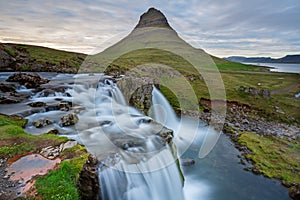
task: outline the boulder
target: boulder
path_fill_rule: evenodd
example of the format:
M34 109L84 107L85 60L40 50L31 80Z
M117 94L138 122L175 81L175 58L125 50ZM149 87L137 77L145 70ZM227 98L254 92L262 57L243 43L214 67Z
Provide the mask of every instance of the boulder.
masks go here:
M289 190L289 195L291 198L295 200L299 200L300 198L300 185L295 185L297 186L292 186Z
M5 92L16 92L14 87L10 84L0 83L0 91Z
M32 102L28 104L30 107L44 107L46 104L47 103L41 102Z
M11 82L17 82L21 84L22 85L26 86L28 88L33 88L37 87L42 84L49 82L49 80L47 79L41 78L38 74L28 73L21 73L20 72L10 75L6 81Z
M75 125L78 121L78 116L74 113L69 113L67 114L62 117L61 118L61 125L64 126L68 126Z
M60 152L62 152L67 149L71 148L77 145L79 143L76 141L67 141L66 143L62 143L59 148Z
M0 49L0 67L3 68L1 67L5 68L10 67L10 64L11 66L14 62L16 60L3 50Z
M33 125L37 128L42 128L48 125L52 124L52 121L51 121L47 119L38 119L38 120L33 122Z
M87 162L85 164L80 174L78 182L78 187L80 195L80 199L85 200L97 200L102 199L101 197L101 193L100 191L101 189L99 185L98 174L98 161L96 157L91 155L90 155Z

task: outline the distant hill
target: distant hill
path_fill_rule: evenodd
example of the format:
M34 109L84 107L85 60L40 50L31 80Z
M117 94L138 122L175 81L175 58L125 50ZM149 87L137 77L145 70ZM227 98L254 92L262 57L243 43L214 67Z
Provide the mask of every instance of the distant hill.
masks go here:
M249 57L237 56L233 56L225 58L227 60L235 62L252 63L300 63L300 55L287 55L287 56L280 58L277 59L269 57Z

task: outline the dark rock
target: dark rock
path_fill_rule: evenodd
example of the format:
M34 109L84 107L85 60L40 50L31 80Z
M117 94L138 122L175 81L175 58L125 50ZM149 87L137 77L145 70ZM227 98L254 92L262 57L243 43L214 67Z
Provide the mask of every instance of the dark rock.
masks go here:
M28 104L29 106L34 107L43 107L47 104L43 102L32 102Z
M298 185L291 187L289 190L289 195L292 199L296 200L300 200L300 185Z
M38 119L38 120L33 122L33 125L37 128L42 128L48 125L52 124L52 121L51 121L47 119Z
M142 15L141 16L139 21L135 29L138 28L152 27L156 27L172 29L169 24L166 18L162 12L154 8L150 8L147 12Z
M191 166L195 164L195 160L194 160L190 158L183 158L179 160L181 161L180 162L182 166Z
M71 106L72 106L72 103L71 102L63 101L64 102L60 102L58 105L58 109L62 111L69 111Z
M10 64L11 66L14 62L15 61L14 58L7 53L3 50L0 49L0 67L3 68L1 67L5 68L10 67Z
M22 85L26 86L28 88L33 88L37 87L42 84L49 82L49 80L47 79L41 78L38 74L28 73L15 73L8 77L7 81L10 82L17 82L21 84Z
M24 94L13 92L8 92L4 93L0 92L0 104L5 104L18 103L23 101L28 98L29 98L29 95L28 94Z
M87 162L85 164L80 174L78 182L78 187L81 199L84 200L97 200L102 199L101 197L101 193L99 189L98 170L98 162L97 158L91 155L90 155Z
M16 92L14 87L12 85L8 84L0 83L0 91L5 92Z
M76 114L74 113L68 113L68 114L63 116L61 119L61 125L64 126L70 126L76 124L78 122L78 118Z

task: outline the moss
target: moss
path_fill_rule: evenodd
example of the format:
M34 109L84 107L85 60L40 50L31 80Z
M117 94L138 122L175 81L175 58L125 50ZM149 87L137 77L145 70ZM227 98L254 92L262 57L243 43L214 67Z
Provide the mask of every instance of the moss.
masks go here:
M36 188L39 196L43 199L60 199L69 200L67 199L74 200L79 199L79 194L77 188L77 184L80 172L86 162L88 158L88 154L83 146L78 145L64 151L73 152L80 152L80 155L78 155L74 158L70 160L64 161L61 164L58 170L49 172L50 173L43 177L38 178L36 182Z
M246 147L253 152L245 156L254 162L254 168L256 169L266 176L272 178L276 178L282 180L283 183L288 184L295 183L300 185L300 177L299 173L300 169L300 146L299 141L289 141L285 139L280 139L276 137L270 136L260 136L254 133L250 132L244 132L240 134L238 142Z

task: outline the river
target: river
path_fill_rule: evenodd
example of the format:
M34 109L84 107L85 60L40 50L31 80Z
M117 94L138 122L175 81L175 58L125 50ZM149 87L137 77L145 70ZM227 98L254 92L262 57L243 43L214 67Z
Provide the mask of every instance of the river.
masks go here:
M253 65L264 66L271 67L270 70L270 71L274 72L278 72L295 73L300 73L300 64L281 63L243 63L246 64Z

